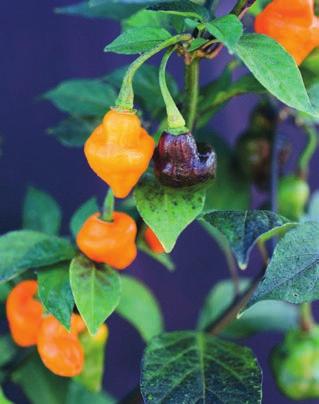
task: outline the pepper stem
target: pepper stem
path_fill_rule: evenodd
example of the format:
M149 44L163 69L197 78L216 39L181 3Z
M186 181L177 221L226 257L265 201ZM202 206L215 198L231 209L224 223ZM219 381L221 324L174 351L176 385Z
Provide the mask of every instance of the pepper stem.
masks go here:
M310 161L313 155L317 148L318 144L318 135L315 128L311 126L304 126L304 129L308 137L306 146L299 158L299 170L302 177L306 178L308 175L308 170Z
M149 51L144 53L132 63L128 69L124 78L122 84L118 97L116 101L116 105L117 109L127 111L132 111L134 108L134 99L133 80L136 73L141 66L150 58L164 49L183 41L188 41L192 38L190 34L180 34L172 37L161 43Z
M195 59L188 65L186 65L186 73L185 77L186 89L186 98L187 98L185 107L187 120L187 125L190 130L193 130L195 123L197 112L199 93L199 59Z
M104 202L103 207L102 220L103 220L107 222L111 222L113 219L114 204L115 204L114 196L112 191L111 188L110 188L107 193Z
M302 330L307 332L309 331L313 328L314 324L314 319L312 314L312 310L311 303L304 303L300 305L300 325Z
M174 51L174 46L164 54L159 70L159 80L161 92L166 106L167 116L167 120L168 130L170 134L177 135L188 132L188 130L186 127L186 123L173 98L168 88L166 77L166 69L168 61L170 57Z

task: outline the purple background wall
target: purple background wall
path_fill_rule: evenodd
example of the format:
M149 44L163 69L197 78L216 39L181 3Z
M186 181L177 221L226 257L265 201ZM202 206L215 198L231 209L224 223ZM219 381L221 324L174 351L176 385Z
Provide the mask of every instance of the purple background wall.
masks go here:
M0 131L3 138L2 149L3 154L0 160L0 233L20 227L21 202L27 186L31 184L51 193L63 206L65 230L71 214L80 204L92 195L104 195L105 187L89 169L83 158L81 150L64 148L45 134L46 128L55 124L63 115L48 103L39 101L38 96L64 79L76 77L93 77L102 75L129 61L126 57L103 53L103 46L119 33L119 24L108 20L87 20L80 18L54 15L52 8L72 3L68 1L32 0L24 1L12 0L1 4L0 27ZM167 330L186 329L194 327L198 311L208 291L216 281L228 276L224 258L212 240L195 224L182 235L172 255L178 268L175 274L170 274L162 267L144 256L139 256L129 273L143 279L151 287L158 298L164 311ZM107 352L107 364L105 376L105 388L120 398L137 384L139 376L139 365L144 345L134 330L126 323L114 316L109 322L111 334ZM267 365L267 357L270 350L281 338L277 333L253 337L248 342L264 368L264 403L286 404L290 402L277 391ZM239 102L233 100L211 124L222 134L232 140L245 127L246 119L255 97L242 97ZM208 81L217 75L224 63L222 58L213 63L203 62L202 79ZM257 270L253 262L248 271L248 275ZM26 402L19 395L18 404ZM293 136L294 145L299 143L297 137ZM175 61L175 74L180 65ZM319 182L314 177L312 187ZM226 1L229 8L234 1Z

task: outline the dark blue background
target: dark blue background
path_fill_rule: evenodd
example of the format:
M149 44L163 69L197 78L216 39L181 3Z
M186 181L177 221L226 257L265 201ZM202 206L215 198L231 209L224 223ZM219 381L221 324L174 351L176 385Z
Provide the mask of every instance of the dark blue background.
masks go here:
M71 213L84 201L93 195L103 196L106 187L88 168L81 150L65 148L45 134L46 128L54 125L63 116L49 103L40 101L37 97L64 79L76 77L92 77L104 75L132 59L116 55L103 53L103 46L119 33L119 24L108 20L86 20L81 18L54 15L53 8L71 3L66 1L32 0L10 0L1 4L0 27L0 129L2 140L2 156L0 160L0 233L20 227L21 202L27 186L31 184L51 193L63 205L65 230ZM216 281L228 276L225 260L215 244L198 225L192 225L182 236L172 254L178 268L175 274L169 273L162 267L146 257L140 255L129 272L145 280L159 299L165 315L167 330L194 328L198 311L208 291ZM120 398L138 383L139 365L144 345L134 330L126 323L114 316L109 322L111 334L107 352L105 379L105 388ZM249 110L255 98L251 96L232 101L211 124L221 133L232 141L245 126ZM267 357L270 350L281 338L277 333L252 337L249 342L264 369L264 404L290 402L277 391L267 365ZM202 81L207 81L219 74L226 55L219 60L202 64ZM289 127L284 129L292 134L294 146L301 142ZM248 271L252 275L259 267L254 260ZM181 65L175 61L175 74ZM225 1L226 6L230 7L233 1ZM312 178L313 188L317 178ZM21 397L17 402L24 402Z

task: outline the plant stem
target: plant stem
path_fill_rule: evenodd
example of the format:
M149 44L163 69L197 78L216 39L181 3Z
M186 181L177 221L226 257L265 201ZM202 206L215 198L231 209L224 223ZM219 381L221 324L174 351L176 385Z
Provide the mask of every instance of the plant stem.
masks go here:
M302 178L307 178L308 174L309 164L311 159L317 148L318 144L318 135L315 128L311 126L305 126L303 127L308 137L306 146L299 158L299 172Z
M129 68L123 80L120 92L116 101L116 107L121 110L132 111L134 107L134 99L133 82L134 76L140 67L150 58L164 49L174 45L180 42L187 41L191 39L191 34L183 34L172 37L158 45L151 50L143 54L132 63Z
M166 80L166 68L168 61L174 50L174 46L166 52L162 60L159 70L159 80L161 92L166 106L167 116L168 130L170 134L174 134L179 135L179 134L188 132L185 121L174 100L168 88Z
M300 326L302 330L307 332L311 330L312 329L314 325L314 321L312 313L312 308L311 303L304 303L300 305Z
M193 130L197 114L197 110L199 93L199 59L195 58L189 65L186 65L185 85L186 89L186 93L185 108L186 112L187 126L191 132Z
M273 137L272 146L271 167L270 189L271 208L272 212L277 213L278 209L278 175L279 171L278 162L278 143L279 137L277 133L277 131L275 131Z
M256 0L238 0L236 4L232 10L231 13L236 15L240 18L245 14L250 7L254 4Z
M247 290L235 297L235 298L230 306L215 320L205 328L205 331L213 335L217 335L221 333L228 324L235 319L237 315L243 307L245 307L265 273L266 267L263 267L259 274L252 280Z
M102 220L103 220L107 222L111 222L113 219L114 204L115 202L113 193L111 189L109 189L105 198L103 206Z

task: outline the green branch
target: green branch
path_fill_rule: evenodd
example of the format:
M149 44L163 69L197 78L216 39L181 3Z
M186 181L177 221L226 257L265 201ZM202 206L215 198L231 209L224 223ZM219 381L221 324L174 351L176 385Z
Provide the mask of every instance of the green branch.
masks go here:
M195 59L188 65L186 65L186 74L185 79L186 89L185 110L185 114L187 121L187 125L191 132L193 130L197 114L197 110L199 94L199 59Z

